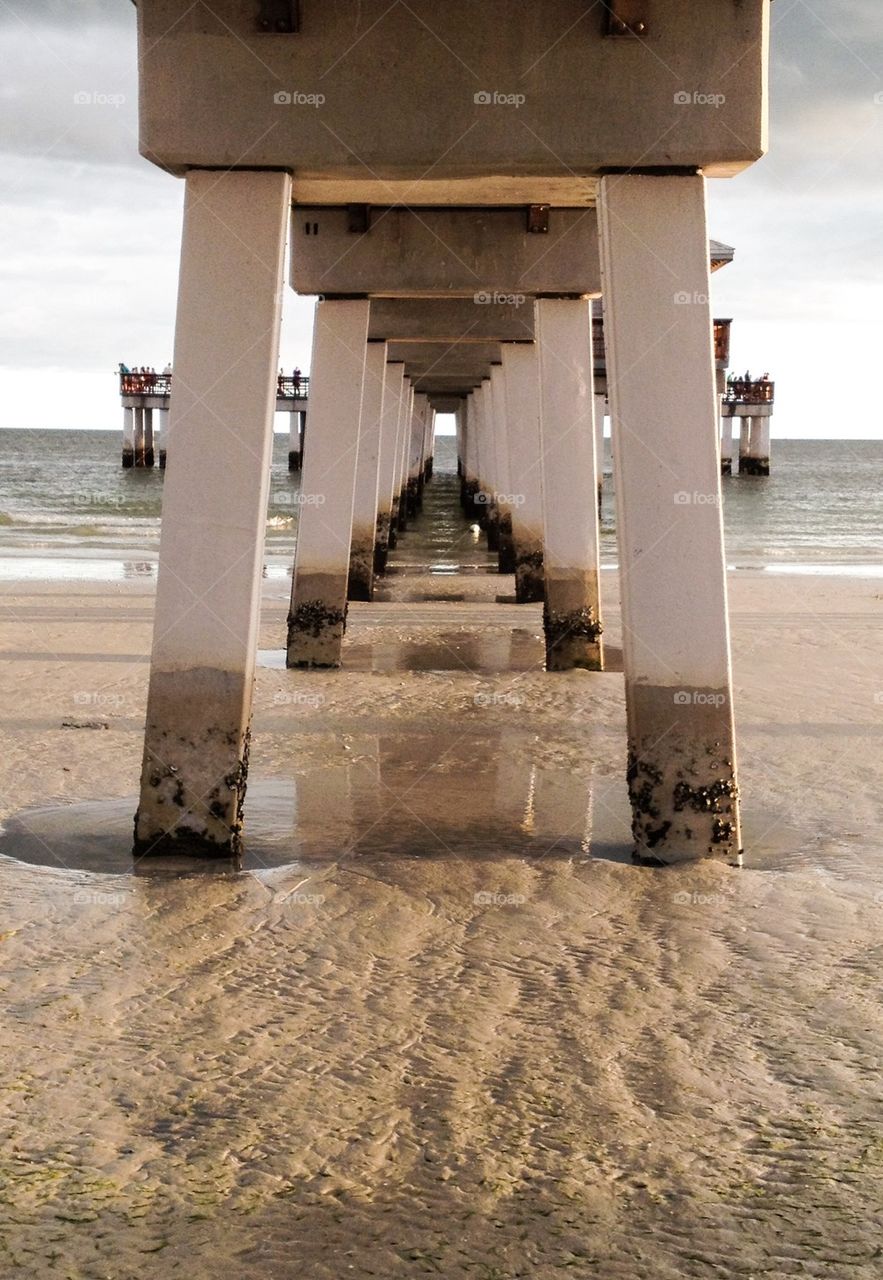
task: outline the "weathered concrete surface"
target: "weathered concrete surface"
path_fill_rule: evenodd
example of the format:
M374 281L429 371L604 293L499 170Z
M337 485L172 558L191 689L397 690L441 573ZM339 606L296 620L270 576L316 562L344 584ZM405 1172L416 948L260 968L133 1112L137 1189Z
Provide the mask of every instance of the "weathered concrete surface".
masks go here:
M732 688L721 504L718 397L713 359L704 180L699 177L634 176L602 179L601 225L606 278L605 316L617 505L617 531L623 615L623 647L630 740L634 757L631 772L637 853L668 862L713 854L730 858L740 847L735 764ZM725 787L729 811L717 812L715 795ZM693 795L710 801L703 810L694 811Z
M490 298L381 298L372 299L368 336L373 340L438 343L468 345L500 341L532 341L534 336L533 307L529 300L517 304L513 301L495 302Z
M238 848L246 774L265 523L271 458L288 177L277 173L213 173L194 170L187 178L174 359L176 374L170 404L172 448L165 477L158 582L140 800L136 822L136 848L164 851L181 838L211 854L228 855Z
M179 173L194 164L224 168L238 164L295 171L295 199L304 203L503 204L556 203L582 206L594 199L597 175L605 169L659 166L700 167L711 175L730 175L759 158L766 143L766 66L769 0L673 0L639 10L649 29L640 40L606 38L603 6L577 15L570 0L552 0L521 10L513 27L510 0L449 0L442 13L426 5L389 7L387 0L365 0L304 12L301 33L273 35L257 31L257 6L222 0L187 8L177 0L140 0L138 8L142 84L140 149L155 162Z
M317 303L311 362L310 428L305 452L301 491L310 501L302 503L299 516L288 630L287 664L292 667L339 666L345 618L360 433L360 423L366 357L369 302L365 301L328 301ZM360 532L373 549L374 510L367 528ZM376 496L376 463L373 477Z
M597 572L583 568L569 569L556 565L552 568L546 564L544 572L544 631L546 646L546 666L548 671L564 671L574 669L603 670L602 627L596 603L600 595Z
M481 306L500 300L518 308L530 294L599 295L601 288L596 212L588 209L555 209L550 212L548 234L530 234L523 209L435 209L416 212L405 207L373 211L371 229L358 237L349 230L347 208L294 208L291 223L291 285L301 294L401 297L464 297Z

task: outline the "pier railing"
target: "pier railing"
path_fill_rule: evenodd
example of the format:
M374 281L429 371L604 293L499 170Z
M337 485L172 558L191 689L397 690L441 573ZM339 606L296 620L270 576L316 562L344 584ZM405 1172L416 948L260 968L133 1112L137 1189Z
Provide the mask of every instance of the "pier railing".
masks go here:
M119 374L121 396L146 396L167 397L171 394L172 374L168 373L142 372L132 371ZM302 375L298 376L280 374L277 378L277 399L306 399L309 394L309 376Z
M759 405L772 404L774 400L775 383L767 378L756 380L735 379L727 383L725 399L727 403L742 404L755 404Z

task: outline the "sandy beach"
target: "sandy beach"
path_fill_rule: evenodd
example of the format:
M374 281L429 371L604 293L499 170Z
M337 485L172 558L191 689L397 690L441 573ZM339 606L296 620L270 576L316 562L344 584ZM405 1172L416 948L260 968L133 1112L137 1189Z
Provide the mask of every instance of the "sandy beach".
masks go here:
M880 1103L881 738L880 581L737 571L730 582L747 851L743 871L712 862L659 871L630 865L624 778L624 714L614 573L605 574L609 672L544 674L539 607L494 602L510 581L478 571L454 578L413 572L390 576L376 605L352 605L344 671L294 674L280 667L287 585L266 581L248 815L250 850L243 872L130 869L127 848L140 758L152 605L151 582L5 582L0 610L3 949L2 1242L4 1272L29 1277L391 1277L706 1277L879 1277L882 1268Z

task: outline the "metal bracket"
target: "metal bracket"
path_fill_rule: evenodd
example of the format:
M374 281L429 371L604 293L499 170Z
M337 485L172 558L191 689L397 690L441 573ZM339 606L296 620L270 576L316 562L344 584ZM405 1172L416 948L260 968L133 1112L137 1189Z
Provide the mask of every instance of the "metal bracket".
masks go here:
M347 208L347 232L355 234L366 234L370 228L370 213L368 204L349 204Z
M605 20L604 33L605 37L624 38L639 38L647 35L647 26L644 16L646 12L646 0L613 0L602 5Z
M549 230L549 224L550 206L546 204L536 204L528 206L527 215L527 233L532 234L547 234Z
M299 0L261 0L256 23L258 30L270 34L297 33L300 29Z

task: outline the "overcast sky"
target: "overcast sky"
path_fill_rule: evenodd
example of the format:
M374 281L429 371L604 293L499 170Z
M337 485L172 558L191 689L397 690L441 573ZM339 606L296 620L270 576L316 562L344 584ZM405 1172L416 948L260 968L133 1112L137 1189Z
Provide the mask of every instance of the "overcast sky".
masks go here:
M113 372L119 361L161 367L171 357L183 184L140 159L137 152L135 10L126 0L0 0L0 164L0 362L0 426L117 428L120 414ZM769 156L736 179L711 181L711 235L736 247L736 261L714 276L714 314L733 317L733 366L771 374L777 381L776 435L883 437L881 286L883 282L883 0L775 0L773 14L771 150ZM285 367L308 367L312 303L286 294L281 357ZM78 91L114 100L76 105Z

